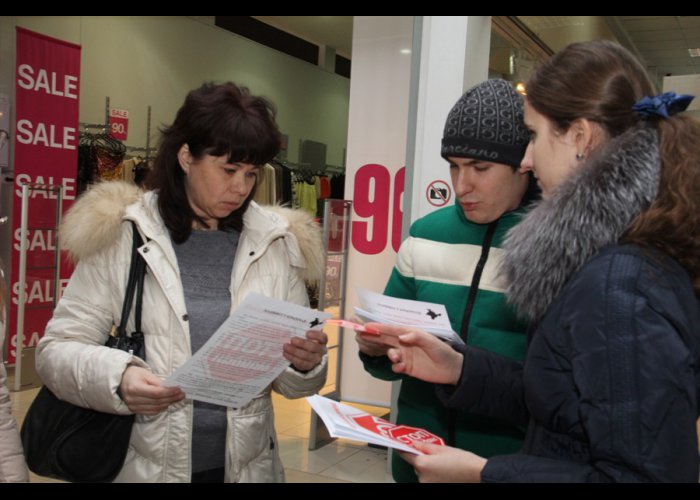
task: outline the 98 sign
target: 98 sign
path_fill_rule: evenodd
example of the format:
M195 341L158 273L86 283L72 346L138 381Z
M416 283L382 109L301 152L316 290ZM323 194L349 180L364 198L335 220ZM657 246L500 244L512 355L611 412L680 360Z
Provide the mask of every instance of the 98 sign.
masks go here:
M395 172L392 184L392 174L385 166L378 164L365 164L356 172L354 182L353 205L357 220L352 222L352 245L358 252L368 255L378 254L385 250L389 237L389 226L391 222L391 244L394 251L398 251L401 243L402 216L403 217L402 203L405 181L405 166Z

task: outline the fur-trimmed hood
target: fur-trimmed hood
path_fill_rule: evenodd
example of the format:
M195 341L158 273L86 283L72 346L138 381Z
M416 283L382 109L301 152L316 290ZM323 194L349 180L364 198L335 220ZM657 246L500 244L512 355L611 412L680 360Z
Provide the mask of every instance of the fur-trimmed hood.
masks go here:
M127 212L127 207L144 199L147 193L134 184L120 181L111 181L96 184L83 194L68 211L61 224L59 231L61 248L68 251L72 259L76 261L95 255L115 244L121 233L121 226ZM295 236L300 250L306 262L306 267L301 273L303 278L309 280L318 280L325 268L321 232L318 226L311 216L304 211L275 206L259 207L252 202L247 210L255 210L265 214L272 223L286 229ZM159 214L151 214L161 225L162 221Z
M59 242L62 250L66 250L74 261L78 261L100 253L114 244L118 238L126 207L138 201L143 196L144 191L134 184L120 181L101 182L94 185L87 191L81 195L63 217L59 230Z
M641 125L612 140L598 154L593 156L556 190L550 199L537 202L534 208L522 221L510 231L504 245L505 256L500 270L509 284L508 299L522 315L533 321L539 321L568 281L581 267L604 247L616 243L637 215L650 206L657 193L660 176L660 165L658 132L649 126Z
M294 209L278 206L264 206L264 209L278 215L281 219L286 220L289 226L289 230L296 238L307 265L306 269L302 276L305 280L314 281L319 280L325 271L325 256L323 250L322 236L319 226L314 220L306 211L298 209Z

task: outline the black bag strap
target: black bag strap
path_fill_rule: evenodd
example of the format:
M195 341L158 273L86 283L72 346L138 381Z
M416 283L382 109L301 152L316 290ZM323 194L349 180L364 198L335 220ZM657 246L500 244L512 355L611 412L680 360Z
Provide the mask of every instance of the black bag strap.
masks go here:
M128 278L122 309L120 323L112 335L118 338L126 336L126 326L131 308L133 303L134 293L136 290L135 330L140 332L141 328L141 315L143 288L145 276L146 264L141 255L139 254L138 249L143 244L143 240L135 224L132 220L133 237L131 259Z
M137 270L136 274L137 276L137 287L135 309L134 313L135 315L135 332L141 332L141 319L143 296L144 283L147 266L145 261L142 256L138 253ZM135 237L140 242L139 247L143 242L143 241L135 228Z

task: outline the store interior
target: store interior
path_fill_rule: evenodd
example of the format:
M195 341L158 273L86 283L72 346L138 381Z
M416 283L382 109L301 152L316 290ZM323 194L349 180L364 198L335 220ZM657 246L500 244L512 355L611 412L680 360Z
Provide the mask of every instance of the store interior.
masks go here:
M344 186L350 100L353 16L254 16L254 21L275 29L316 47L315 63L266 45L264 33L234 33L228 18L219 16L0 16L0 97L11 98L14 87L15 26L81 45L80 126L81 163L78 172L78 193L94 180L119 178L139 183L155 153L160 128L170 122L188 91L207 81L234 81L271 100L277 107L277 121L286 140L275 166L291 171L288 182L299 183L294 192L298 193L320 176ZM539 62L572 41L606 38L619 41L646 59L651 74L662 89L666 78L700 75L700 57L678 56L692 47L700 47L700 17L668 16L493 16L488 77L505 78L516 84L524 81ZM317 423L305 400L290 401L275 395L275 423L288 482L391 482L386 450L341 438L322 446L314 430ZM321 394L338 395L342 343L337 327L329 326L329 379ZM342 309L342 281L321 284L316 290L316 304L337 317ZM12 394L13 413L19 426L37 391L36 381L32 381ZM0 216L11 216L13 173L10 161L1 164ZM129 111L128 138L120 141L109 139L109 112L113 108ZM6 265L11 261L11 224L0 225L0 256ZM91 151L98 146L115 154L115 167L98 169ZM329 216L322 197L306 208L322 222ZM346 234L334 257L339 263L337 279L342 278L343 249L348 243ZM381 406L357 405L375 416L385 416L389 409ZM299 199L264 199L263 203L290 203L300 207ZM339 187L325 198L345 198ZM8 387L14 386L13 369L9 367ZM695 102L690 112L700 115L700 102ZM32 474L32 482L54 482ZM409 52L396 57L411 57ZM251 27L250 18L243 25Z

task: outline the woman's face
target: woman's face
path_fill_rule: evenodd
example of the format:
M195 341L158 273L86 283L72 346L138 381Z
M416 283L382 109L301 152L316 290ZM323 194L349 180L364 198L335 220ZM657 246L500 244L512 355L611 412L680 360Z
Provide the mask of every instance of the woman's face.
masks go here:
M576 155L585 151L577 151L577 145L574 139L573 129L563 132L557 131L549 119L537 111L525 99L524 108L524 119L526 126L531 131L531 137L524 157L521 163L521 172L532 170L542 191L543 198L549 198L554 190L573 172L577 164Z
M194 212L206 222L212 230L218 228L218 219L224 218L242 206L255 185L259 170L257 165L245 163L228 163L228 157L205 155L200 159L194 159L190 153L187 145L183 145L178 156L181 166L185 172L185 188L189 203ZM197 228L198 222L194 221L193 228Z

